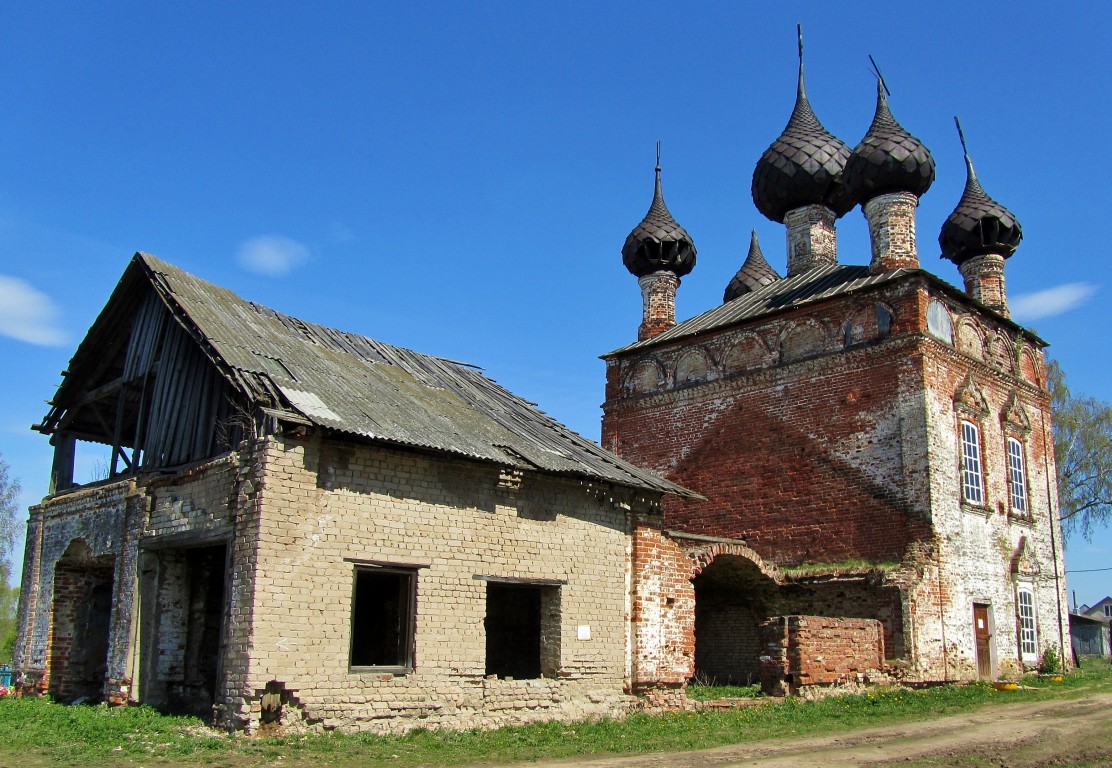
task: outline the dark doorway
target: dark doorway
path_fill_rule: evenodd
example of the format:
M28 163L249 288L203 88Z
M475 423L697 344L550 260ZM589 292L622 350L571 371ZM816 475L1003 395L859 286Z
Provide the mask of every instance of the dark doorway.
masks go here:
M219 683L226 609L225 585L226 545L155 551L145 555L143 567L143 625L145 653L141 694L144 702L168 712L207 717L211 715Z
M67 703L80 700L99 702L102 698L107 673L113 596L114 556L92 558L84 542L79 540L71 544L55 567L51 633L48 669L49 678L48 691L56 701Z
M484 624L486 636L486 674L502 678L531 679L554 674L559 667L560 627L559 588L555 586L492 582L487 585L487 608Z
M707 685L747 685L759 681L761 649L758 636L758 626L773 614L776 607L777 585L759 570L754 562L743 557L731 555L720 555L692 580L695 591L695 682Z

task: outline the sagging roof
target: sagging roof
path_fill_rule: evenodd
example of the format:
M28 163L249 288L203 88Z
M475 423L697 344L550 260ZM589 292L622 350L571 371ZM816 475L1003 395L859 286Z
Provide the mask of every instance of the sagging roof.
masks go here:
M254 405L269 408L271 415L364 439L487 461L509 468L580 477L641 490L697 496L691 492L624 461L567 428L490 379L472 366L395 347L359 335L305 322L250 301L150 255L137 252L106 307L80 347L52 403L54 407L39 429L49 433L63 423L65 410L83 400L77 375L88 367L121 319L141 303L136 295L145 283L151 286L174 317L199 344L230 385Z

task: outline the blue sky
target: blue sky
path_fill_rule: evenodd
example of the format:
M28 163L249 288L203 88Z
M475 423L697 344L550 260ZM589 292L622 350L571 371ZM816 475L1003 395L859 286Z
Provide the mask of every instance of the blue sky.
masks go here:
M917 213L923 267L958 285L957 268L937 258L937 230L960 196L965 173L952 116L960 115L984 189L1017 214L1026 237L1006 271L1014 316L1049 340L1075 391L1112 400L1106 337L1110 327L1107 227L1112 159L1103 142L1112 109L1108 4L970 3L579 3L154 3L104 1L95 4L9 3L0 13L0 136L0 355L6 361L0 417L0 453L23 483L25 505L44 494L52 454L45 438L32 431L73 351L136 250L148 251L245 296L303 318L484 367L492 377L585 435L598 439L604 372L597 355L632 341L640 318L640 291L621 263L619 247L650 204L655 141L662 140L666 200L699 247L699 264L679 289L678 315L686 318L714 306L745 255L751 228L756 228L772 265L784 271L784 228L759 216L748 194L753 165L789 118L796 75L795 22L804 23L808 94L825 127L853 147L869 127L876 95L866 56L873 54L889 83L893 113L934 152L939 174ZM859 210L839 222L839 257L850 264L868 262L867 230ZM1069 569L1103 568L1112 560L1112 531L1068 546ZM1112 593L1112 571L1069 576L1082 603Z

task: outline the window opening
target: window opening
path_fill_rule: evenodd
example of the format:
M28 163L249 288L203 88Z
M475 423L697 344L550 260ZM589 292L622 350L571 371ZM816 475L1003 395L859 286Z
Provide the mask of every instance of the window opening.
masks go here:
M1023 444L1018 439L1008 437L1008 459L1011 506L1014 511L1026 515L1028 511L1027 492L1026 486L1027 482L1024 455Z
M963 420L961 424L962 454L962 490L964 501L979 505L984 503L984 492L980 446L979 428L971 422Z
M1022 588L1018 590L1018 613L1020 640L1021 661L1037 661L1037 640L1035 614L1033 594L1030 589Z
M484 625L486 633L486 675L503 678L528 679L555 675L559 665L560 633L559 587L489 582L487 586L487 609Z
M1112 617L1112 604L1108 604L1104 606L1104 615L1107 617Z
M351 668L384 668L396 671L410 671L413 667L414 614L416 575L414 571L363 567L356 567L353 588L350 658Z

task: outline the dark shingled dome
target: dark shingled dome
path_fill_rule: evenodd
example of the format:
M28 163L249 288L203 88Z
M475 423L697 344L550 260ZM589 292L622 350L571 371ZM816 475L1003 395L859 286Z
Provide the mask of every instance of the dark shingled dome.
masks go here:
M929 189L935 178L935 162L929 150L894 119L888 105L882 80L878 79L878 90L876 112L871 125L863 139L852 152L845 166L842 182L847 193L862 205L880 194L906 192L921 196Z
M638 278L661 270L670 271L680 277L690 273L696 263L696 248L686 230L675 221L664 202L661 181L661 169L659 165L655 169L656 175L654 196L647 214L628 236L622 249L623 262L629 271Z
M1020 224L1011 212L986 194L978 181L971 159L966 154L967 180L963 194L956 207L943 224L939 237L942 256L958 265L973 257L994 254L1007 258L1013 254L1022 239L1022 230Z
M782 134L761 156L754 171L752 183L752 196L757 209L770 220L782 224L788 211L808 205L819 204L828 207L839 217L851 210L855 204L842 187L842 174L850 153L845 144L827 131L815 116L806 95L801 59L796 102L791 116Z
M730 282L725 290L724 297L724 303L750 292L755 291L776 281L781 279L780 275L769 265L761 250L755 230L752 230L748 255L743 265Z

